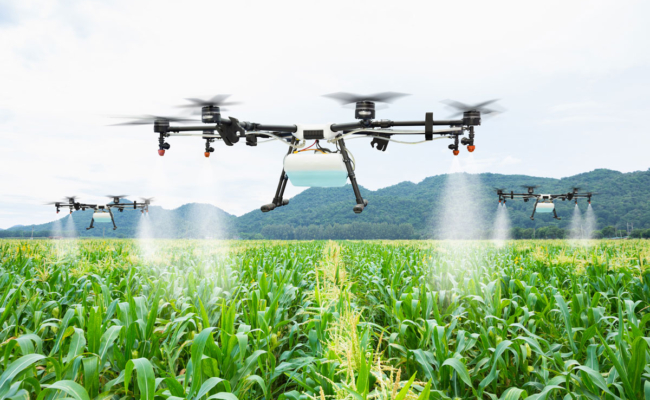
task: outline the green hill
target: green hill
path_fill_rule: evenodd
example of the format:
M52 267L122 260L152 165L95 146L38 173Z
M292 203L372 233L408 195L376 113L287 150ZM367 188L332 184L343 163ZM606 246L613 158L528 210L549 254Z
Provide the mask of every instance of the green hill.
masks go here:
M268 213L254 210L237 218L213 206L202 204L187 204L173 211L151 206L149 218L155 235L162 237L203 237L305 239L336 238L364 239L383 238L391 239L435 237L436 233L431 229L442 216L447 174L427 178L418 184L406 182L374 191L361 188L363 196L369 200L369 205L362 214L353 214L354 197L350 185L340 188L311 188L292 198L290 204ZM564 193L577 186L600 194L591 201L597 217L598 228L609 226L625 229L628 223L633 223L635 228L650 229L650 170L625 173L610 170L600 169L561 179L544 178L521 175L480 174L466 176L472 184L469 192L471 196L467 212L476 215L476 225L482 237L489 237L497 206L497 198L492 188L498 187L522 192L521 185L539 185L538 193ZM574 206L572 202L557 202L557 212L563 219L557 222L548 214L538 215L534 222L529 219L533 204L514 200L507 203L512 225L520 229L552 227L567 229ZM141 216L136 212L116 213L117 231L105 228L104 233L107 237L135 237ZM84 230L90 220L90 211L74 213L75 230L82 236L102 236L102 229ZM20 226L1 231L0 236L31 235L32 226ZM48 233L53 229L53 223L34 226L34 232ZM585 210L586 202L581 199L581 210Z

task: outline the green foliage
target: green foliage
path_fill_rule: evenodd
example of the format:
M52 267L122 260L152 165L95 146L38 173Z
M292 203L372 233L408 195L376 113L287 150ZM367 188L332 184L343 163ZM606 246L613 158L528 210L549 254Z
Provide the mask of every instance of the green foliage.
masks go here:
M501 249L482 242L447 243L428 242L230 242L228 248L217 248L218 242L188 241L161 241L154 258L139 256L137 242L122 240L89 240L80 242L76 251L62 254L57 241L0 241L0 399L137 399L141 400L352 399L426 400L431 399L648 399L650 388L650 269L650 244L646 241L603 241L592 247L572 247L565 241L519 241Z

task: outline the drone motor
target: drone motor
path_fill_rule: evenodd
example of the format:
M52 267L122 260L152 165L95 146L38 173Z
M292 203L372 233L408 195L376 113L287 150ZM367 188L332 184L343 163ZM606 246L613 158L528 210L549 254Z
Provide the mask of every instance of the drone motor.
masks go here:
M202 107L201 112L202 123L214 123L219 124L221 121L220 107L216 106L209 105Z
M371 101L360 101L356 102L355 109L355 118L362 120L370 120L375 118L375 103Z

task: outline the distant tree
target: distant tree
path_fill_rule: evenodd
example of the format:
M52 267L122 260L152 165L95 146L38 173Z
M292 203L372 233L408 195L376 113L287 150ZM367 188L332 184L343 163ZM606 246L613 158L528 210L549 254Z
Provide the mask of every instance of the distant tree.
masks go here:
M601 233L604 238L610 238L614 237L616 233L616 230L612 225L604 227L601 231Z
M638 229L634 229L630 234L629 237L638 239L643 238L643 234L645 233L645 230Z

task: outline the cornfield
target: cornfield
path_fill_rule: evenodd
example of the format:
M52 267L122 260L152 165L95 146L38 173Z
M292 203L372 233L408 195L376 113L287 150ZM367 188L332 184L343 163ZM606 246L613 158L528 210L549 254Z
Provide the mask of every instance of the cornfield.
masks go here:
M0 241L0 399L95 399L188 400L419 399L650 399L649 331L650 309L650 244L646 241L604 241L581 247L562 241L513 242L500 249L487 242L448 243L430 242L259 242L156 241L154 250L145 255L135 240L84 240L76 242L30 241Z

